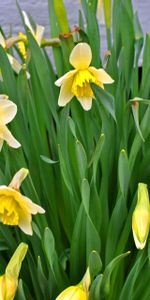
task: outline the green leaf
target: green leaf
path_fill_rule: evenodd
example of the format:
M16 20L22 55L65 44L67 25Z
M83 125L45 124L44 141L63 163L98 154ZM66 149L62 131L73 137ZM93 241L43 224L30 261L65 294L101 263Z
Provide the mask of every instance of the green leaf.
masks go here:
M47 259L52 272L55 279L57 285L60 291L64 289L67 286L68 282L67 276L63 270L60 265L55 247L55 243L53 235L50 229L49 228L45 228L44 236L43 240L43 244Z
M119 300L128 300L132 299L134 290L136 288L135 284L139 273L140 269L142 269L143 263L143 256L141 252L140 257L137 258L134 265L133 266L126 280L120 295Z
M105 140L105 135L102 133L99 138L96 145L95 149L93 153L88 167L90 167L93 163L93 175L95 182L96 180L96 174L98 166L99 158L100 160L101 151L102 151Z
M83 179L81 189L82 199L85 211L87 217L86 228L86 251L87 261L88 263L90 253L94 250L98 252L100 251L100 238L98 233L92 220L90 216L90 187L88 182L87 179Z
M89 260L89 264L88 262L89 268L91 280L92 282L96 275L97 276L98 274L98 272L99 274L102 268L102 262L100 257L98 253L99 252L93 251L90 253Z
M109 294L111 282L111 277L112 273L116 267L122 260L124 258L130 254L130 251L127 252L122 254L113 259L106 267L105 271L104 271L101 285L101 289L102 297L107 297Z
M111 23L111 9L112 3L111 2L113 1L109 0L104 0L104 9L105 17L106 27L110 29Z
M145 142L144 138L141 131L139 121L139 104L136 100L135 102L132 102L132 110L135 123L137 130L143 142Z
M102 299L101 296L101 287L103 276L103 274L99 274L101 275L98 275L92 283L90 290L89 299L90 300L94 300L92 299L97 300Z
M77 139L76 130L75 124L72 118L69 116L68 119L69 126L72 133L75 138Z
M45 162L49 164L55 164L59 162L60 161L55 161L46 156L42 155L40 155L41 159Z
M125 150L123 148L120 153L118 167L118 172L119 180L121 191L124 197L127 195L129 180L130 180L129 165L128 158Z
M2 46L0 46L0 67L2 75L4 82L4 84L5 94L9 95L10 99L15 102L17 97L16 94L16 81L14 73L10 64L6 53Z
M26 298L23 286L23 282L21 278L19 281L17 292L17 299L20 300L18 299L23 300L27 300L27 298Z
M71 281L75 283L78 283L81 279L85 272L86 267L85 263L86 253L86 217L85 210L83 204L84 203L81 203L76 219L73 230L71 242L70 255L70 273ZM80 268L80 279L78 271Z
M45 296L45 290L47 289L48 281L45 276L45 275L43 271L42 264L40 256L38 256L37 272L37 275L39 284L44 296Z
M56 14L59 24L61 31L65 33L69 32L69 26L67 18L66 10L64 5L63 0L52 0L50 1L54 1L54 5Z
M76 140L76 154L77 158L78 166L80 177L82 179L86 176L87 164L87 160L86 153L84 149L82 144L81 144L79 140Z
M92 83L92 88L95 96L97 101L98 99L101 106L102 105L106 110L111 115L116 122L115 110L114 99L114 97L112 95L105 90L93 84Z

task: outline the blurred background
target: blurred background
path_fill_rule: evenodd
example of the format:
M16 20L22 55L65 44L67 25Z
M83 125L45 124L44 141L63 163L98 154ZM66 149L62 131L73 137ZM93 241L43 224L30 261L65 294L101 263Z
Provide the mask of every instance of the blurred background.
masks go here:
M16 34L22 30L21 20L18 12L15 0L0 0L0 23L6 35L8 35L11 29L14 34ZM45 26L45 36L49 38L50 32L49 22L48 9L48 0L20 0L19 2L22 9L31 14L34 20L39 24ZM150 8L150 0L143 0L145 1L137 0L133 0L133 5L136 12L137 10L144 33L150 33L150 20L149 16ZM67 9L70 26L71 27L78 24L78 20L79 0L64 0ZM103 55L107 49L106 48L105 26L102 23L101 28L101 35L102 41L101 46Z

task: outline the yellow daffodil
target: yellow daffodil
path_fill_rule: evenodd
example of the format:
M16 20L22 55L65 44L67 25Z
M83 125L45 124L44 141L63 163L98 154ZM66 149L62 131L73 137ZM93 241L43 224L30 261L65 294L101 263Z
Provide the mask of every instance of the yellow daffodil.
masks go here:
M45 28L43 26L36 24L36 29L34 30L25 11L22 11L22 12L24 19L25 24L28 28L33 36L37 42L40 47L41 43L44 33Z
M14 253L7 266L4 275L0 276L0 300L13 300L15 296L18 284L18 280L20 269L28 248L28 245L24 243L21 243L18 247Z
M0 151L1 149L4 141L6 141L8 145L14 148L17 148L21 146L19 142L15 139L7 127L6 124L10 123L15 116L17 112L17 108L16 104L9 100L8 101L8 96L4 95L0 95Z
M113 80L102 68L98 69L90 65L92 58L92 54L90 46L86 43L78 43L73 49L70 55L70 60L69 58L70 64L76 69L70 71L64 75L55 82L56 85L61 87L58 103L59 106L65 106L75 95L78 100L84 109L85 110L90 110L92 105L92 99L95 97L91 88L90 83L94 83L104 89L104 84L108 84L113 83Z
M79 284L75 286L71 286L67 288L63 291L61 293L56 299L57 300L88 300L89 292L89 288L91 281L90 277L89 268L88 268L82 280Z
M149 197L148 192L147 185L142 183L139 183L138 186L138 198L136 206L132 216L132 227L133 235L136 247L139 249L143 249L145 247L147 238L149 233L150 225L150 208Z
M31 235L32 235L32 228L31 224L32 218L32 214L34 215L38 213L42 213L40 214L46 213L44 209L38 205L33 203L30 199L20 193L19 189L21 184L28 174L28 170L24 168L22 168L15 174L9 186L0 186L0 221L4 224L13 226L18 225L21 230L25 233Z

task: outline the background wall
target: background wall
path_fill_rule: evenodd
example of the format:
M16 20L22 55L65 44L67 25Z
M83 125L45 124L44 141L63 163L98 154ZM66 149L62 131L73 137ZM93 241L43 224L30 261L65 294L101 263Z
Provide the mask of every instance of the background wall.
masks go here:
M0 0L0 24L4 30L4 32L8 35L11 25L13 29L13 33L17 33L22 30L21 21L16 5L16 0ZM46 36L49 36L50 32L49 23L48 11L48 7L47 0L19 0L21 8L32 15L34 20L39 24L44 25L46 30L45 33ZM144 32L150 32L150 19L149 15L150 9L150 0L143 0L145 1L137 0L133 0L134 9L138 11L138 13L142 26ZM70 26L72 26L78 23L78 14L79 0L64 0L67 9ZM106 50L105 29L102 25L101 34L103 40L102 45L102 52L103 54Z

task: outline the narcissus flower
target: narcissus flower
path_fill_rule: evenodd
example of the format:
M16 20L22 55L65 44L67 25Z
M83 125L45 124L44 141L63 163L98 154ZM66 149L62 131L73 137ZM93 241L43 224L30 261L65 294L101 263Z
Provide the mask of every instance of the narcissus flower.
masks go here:
M113 79L101 68L97 69L91 66L90 65L92 58L92 54L90 46L86 43L78 43L73 49L70 55L70 60L69 58L70 64L76 69L70 71L64 75L55 82L56 85L61 87L58 103L59 106L65 106L75 95L78 100L84 109L85 110L90 110L92 105L92 99L95 97L91 88L90 83L94 83L104 89L104 84L108 84L113 83Z
M24 168L22 168L15 174L12 180L9 185L10 186L0 186L0 221L4 224L13 226L18 225L21 230L25 233L31 235L32 235L32 228L31 224L32 218L32 214L34 215L38 213L42 213L40 214L46 213L44 209L38 205L34 203L28 198L20 193L19 189L22 182L26 177L28 174L28 170Z
M149 233L150 225L150 208L149 197L148 192L147 185L142 183L139 183L138 186L138 198L136 206L132 216L132 227L133 235L136 247L139 249L143 249L145 247L147 239Z
M26 254L28 247L28 245L24 243L21 243L16 250L9 262L6 268L5 273L4 275L0 276L0 300L13 300L15 296L18 284L18 280L19 274L21 268L22 262Z
M0 95L0 151L1 149L4 141L6 141L8 145L14 148L17 148L21 146L19 142L15 139L7 127L6 124L10 123L15 116L17 112L17 108L16 104L9 100L7 95Z
M19 73L23 67L23 65L21 65L18 61L18 60L8 53L7 54L7 55L9 62L11 65L11 66L15 73L19 74ZM9 40L5 40L5 39L1 33L0 31L0 44L6 51L8 47L7 47L8 45L7 44L10 39ZM19 37L20 36L16 37L15 36L14 41L12 37L11 41L12 39L12 45L16 42L18 41ZM27 72L26 71L27 79L31 78L30 77L30 74ZM1 79L0 80L3 80L2 75L0 77ZM11 44L11 42L8 43ZM10 48L10 45L9 46Z
M89 268L88 268L82 280L79 284L75 286L71 286L65 289L56 299L57 300L88 300L89 291L89 287L91 282L89 270Z

